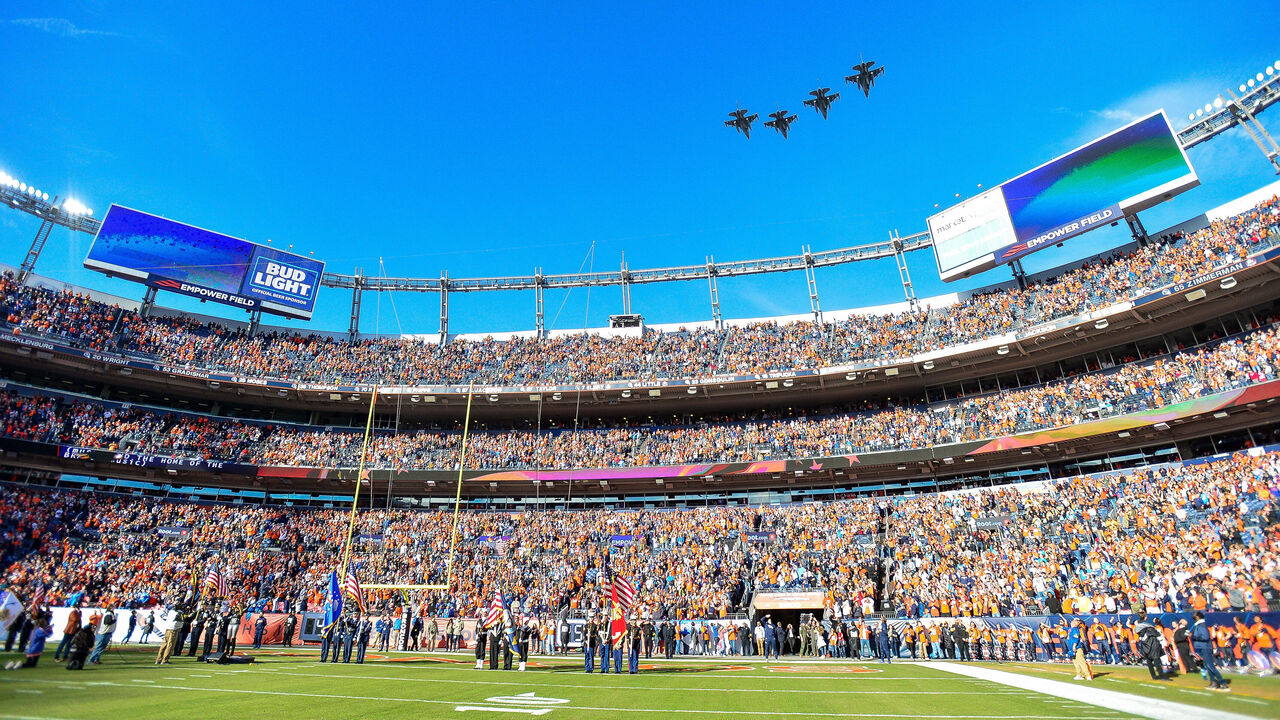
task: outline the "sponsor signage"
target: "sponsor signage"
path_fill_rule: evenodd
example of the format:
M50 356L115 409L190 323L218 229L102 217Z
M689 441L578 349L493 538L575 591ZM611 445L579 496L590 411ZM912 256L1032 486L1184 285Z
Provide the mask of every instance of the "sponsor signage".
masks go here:
M824 594L820 592L778 592L774 593L757 593L753 598L752 607L758 610L793 610L822 609L824 605Z
M84 261L84 266L110 275L135 280L150 287L252 311L259 310L284 316L309 319L313 312L316 293L324 268L323 262L112 204L109 209Z
M1015 516L1006 514L997 516L986 516L975 518L975 528L980 530L987 529L998 529L1012 524Z
M192 528L185 526L158 526L156 533L162 537L169 538L180 538L188 536L192 532Z
M762 544L771 544L776 542L777 538L777 534L774 530L767 532L748 532L744 533L744 537L747 542Z
M619 547L629 547L634 545L639 541L642 536L636 535L612 535L610 542L612 546Z

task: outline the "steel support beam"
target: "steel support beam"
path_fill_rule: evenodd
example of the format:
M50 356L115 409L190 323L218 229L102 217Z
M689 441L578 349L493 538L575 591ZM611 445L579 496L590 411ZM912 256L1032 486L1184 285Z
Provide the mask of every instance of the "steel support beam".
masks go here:
M903 246L896 230L891 234L892 243L896 251L894 256L902 283L906 300L909 306L913 311L917 310L919 304L913 286L904 253L902 249Z
M354 342L359 333L359 324L361 309L361 304L364 278L362 270L358 268L354 276L355 281L352 286L352 294L351 313L349 329L349 341Z
M1233 102L1227 107L1236 117L1240 125L1244 127L1273 168L1280 174L1280 147L1265 129L1257 120L1255 115L1236 95L1229 87L1228 90ZM1266 139L1267 143L1265 145L1262 138Z
M544 289L542 281L543 277L540 267L535 269L535 301L536 323L535 327L537 339L544 339L546 335L544 311Z
M144 317L149 316L154 306L156 298L158 292L157 288L148 286L145 291L142 304L139 310L139 314Z
M717 278L717 273L713 256L707 256L707 276L708 278L713 324L716 330L723 330L723 322L719 302Z
M814 269L814 265L813 256L810 250L809 246L804 246L802 250L805 261L804 267L807 282L812 314L814 324L822 324L822 319Z
M450 285L447 271L442 273L440 281L440 327L439 331L440 337L439 341L441 345L445 344L448 340L449 312L448 306Z
M44 217L26 256L21 264L17 278L18 284L23 284L34 268L35 263L38 259L55 223L50 217ZM56 206L58 198L54 197L52 203Z
M1149 238L1144 226L1137 214L1135 213L1131 215L1125 214L1125 220L1135 241L1141 246L1147 246Z
M622 261L620 274L622 291L623 311L624 315L631 315L630 286L630 276L624 256Z

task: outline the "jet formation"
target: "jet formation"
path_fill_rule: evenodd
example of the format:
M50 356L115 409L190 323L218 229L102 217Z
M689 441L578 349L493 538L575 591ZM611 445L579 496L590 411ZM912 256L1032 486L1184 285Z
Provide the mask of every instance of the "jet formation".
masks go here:
M845 76L845 84L855 84L868 98L876 79L882 75L885 69L883 65L877 67L874 61L862 61L852 66L853 74ZM811 98L803 101L804 106L812 108L826 120L832 105L840 98L840 92L830 93L831 87L820 87L808 92ZM724 122L726 126L731 127L749 139L752 123L758 119L758 115L740 108L728 114L731 119ZM773 129L786 139L791 125L798 117L785 110L779 109L768 116L772 119L763 123L767 127Z

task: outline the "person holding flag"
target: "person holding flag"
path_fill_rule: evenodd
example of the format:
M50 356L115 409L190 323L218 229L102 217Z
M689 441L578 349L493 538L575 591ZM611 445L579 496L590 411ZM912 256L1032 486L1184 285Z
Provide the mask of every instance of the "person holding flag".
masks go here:
M322 645L321 662L327 662L327 649L332 649L334 662L337 658L337 647L334 641L336 626L342 615L343 598L339 586L336 571L331 571L329 579L329 589L328 598L324 605L324 625L322 629Z
M495 595L477 629L476 636L476 664L475 669L482 669L488 637L488 630L500 620L502 615L502 599L500 594L495 591ZM492 664L496 667L496 653Z
M628 629L626 619L626 614L634 601L634 588L627 579L621 576L615 576L610 584L610 597L611 615L609 634L610 646L613 650L615 670L615 674L622 673L622 656L623 646L628 638ZM608 673L608 654L609 648L606 648L604 672Z

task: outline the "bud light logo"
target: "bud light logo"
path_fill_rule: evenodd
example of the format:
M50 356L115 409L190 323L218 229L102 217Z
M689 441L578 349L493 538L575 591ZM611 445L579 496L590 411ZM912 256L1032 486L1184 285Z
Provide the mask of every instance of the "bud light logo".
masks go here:
M260 260L255 268L252 280L253 285L260 288L267 288L303 299L310 299L314 285L313 279L307 271L301 268L270 260Z
M309 311L313 304L322 264L316 262L313 268L307 260L282 257L271 251L260 249L244 282L244 294L259 298L263 301Z

